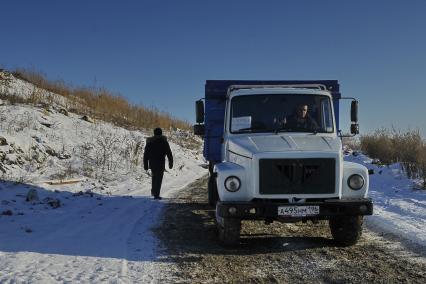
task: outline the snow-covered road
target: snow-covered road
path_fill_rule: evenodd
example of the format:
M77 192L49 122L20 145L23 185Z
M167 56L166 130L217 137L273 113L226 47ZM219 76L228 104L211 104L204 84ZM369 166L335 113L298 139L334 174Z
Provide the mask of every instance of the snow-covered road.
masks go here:
M200 168L179 177L173 177L166 174L162 194L166 198L161 201L155 201L150 196L149 187L138 188L139 184L126 184L133 194L107 196L94 193L93 198L88 194L78 195L72 194L75 190L52 193L50 189L37 188L41 199L52 194L63 200L63 205L56 209L48 209L45 204L35 204L28 207L23 198L31 186L3 183L0 190L4 199L9 195L13 203L15 215L0 218L0 283L45 283L60 282L89 283L105 281L115 283L153 282L160 273L161 262L160 253L156 251L157 245L150 228L157 223L163 205L169 195L183 187L195 179L205 174L205 170Z

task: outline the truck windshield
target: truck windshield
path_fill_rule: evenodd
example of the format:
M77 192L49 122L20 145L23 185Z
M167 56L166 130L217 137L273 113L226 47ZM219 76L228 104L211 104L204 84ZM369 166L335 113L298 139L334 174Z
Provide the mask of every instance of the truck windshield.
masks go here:
M262 132L302 132L325 133L332 133L334 130L333 124L331 103L329 97L322 95L282 94L260 94L258 95L244 95L234 97L231 102L231 112L230 127L231 133Z

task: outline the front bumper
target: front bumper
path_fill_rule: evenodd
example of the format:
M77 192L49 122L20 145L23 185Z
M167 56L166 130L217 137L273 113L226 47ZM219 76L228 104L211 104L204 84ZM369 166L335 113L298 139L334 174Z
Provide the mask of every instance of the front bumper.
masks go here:
M243 202L218 202L216 206L216 213L218 217L236 218L248 220L265 219L286 219L293 220L316 219L318 220L325 219L335 216L362 215L373 215L373 203L371 199L367 198L363 198L361 199L332 199L316 202L294 203L289 203L269 201ZM319 214L308 216L303 216L293 217L285 216L285 217L278 215L278 208L281 206L319 206Z

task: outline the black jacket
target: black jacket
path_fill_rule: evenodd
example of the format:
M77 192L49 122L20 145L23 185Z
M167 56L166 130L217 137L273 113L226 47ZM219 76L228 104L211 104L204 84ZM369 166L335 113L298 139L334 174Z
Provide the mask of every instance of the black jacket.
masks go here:
M145 147L143 161L145 171L149 168L153 170L163 170L164 172L165 166L165 156L167 156L169 163L169 168L173 168L173 158L171 150L168 142L166 137L161 135L160 135L147 138L147 142Z
M308 115L307 114L305 118L300 118L296 115L294 115L289 118L289 119L286 126L290 128L299 129L314 130L318 130L318 125L315 120Z

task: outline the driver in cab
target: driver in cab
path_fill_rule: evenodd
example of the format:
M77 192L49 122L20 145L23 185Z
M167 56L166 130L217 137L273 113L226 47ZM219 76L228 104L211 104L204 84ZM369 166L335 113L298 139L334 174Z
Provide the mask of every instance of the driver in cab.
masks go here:
M318 125L316 121L308 114L308 105L306 104L301 104L297 106L296 110L293 115L288 118L286 122L286 127L292 129L299 129L316 130L318 129Z

